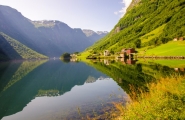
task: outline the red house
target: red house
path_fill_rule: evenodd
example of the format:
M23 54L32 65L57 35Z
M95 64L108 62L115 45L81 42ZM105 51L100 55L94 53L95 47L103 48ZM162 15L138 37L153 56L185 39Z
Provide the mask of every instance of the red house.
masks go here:
M135 49L134 48L130 48L126 50L126 53L129 54L135 53Z
M181 37L180 36L179 41L183 41L184 39L185 38Z

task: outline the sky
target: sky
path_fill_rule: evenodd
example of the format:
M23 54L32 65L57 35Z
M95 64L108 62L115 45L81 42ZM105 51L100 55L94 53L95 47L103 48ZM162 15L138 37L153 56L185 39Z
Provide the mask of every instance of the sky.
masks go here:
M124 14L126 9L129 5L132 0L0 0L0 5L4 5L9 6L17 10L22 13L22 15L31 20L58 20L67 24L72 28L90 29L96 31L111 31L113 28Z

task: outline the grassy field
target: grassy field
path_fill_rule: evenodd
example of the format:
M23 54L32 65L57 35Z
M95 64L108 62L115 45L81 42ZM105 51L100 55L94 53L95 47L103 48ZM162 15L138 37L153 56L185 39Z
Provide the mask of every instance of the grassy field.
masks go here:
M152 49L148 49L145 54L147 56L153 55L160 56L185 56L185 41L171 41L166 44L163 44L159 46ZM141 54L141 51L140 52Z

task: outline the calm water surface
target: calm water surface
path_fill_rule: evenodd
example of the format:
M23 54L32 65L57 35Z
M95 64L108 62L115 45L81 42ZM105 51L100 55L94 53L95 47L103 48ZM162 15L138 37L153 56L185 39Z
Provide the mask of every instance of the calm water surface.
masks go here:
M112 106L111 102L116 101L122 101L126 100L128 96L124 90L119 86L117 82L107 75L84 63L80 62L73 62L65 63L59 60L51 60L47 61L24 61L4 62L0 64L0 119L5 120L32 120L73 119L79 119L83 116L88 115L92 117L96 114L97 115L104 113L103 109L107 106Z
M135 61L123 60L117 62L109 60L92 61L87 64L82 62L63 62L59 60L50 60L46 61L40 60L42 61L17 61L0 63L0 119L5 120L56 120L67 119L78 120L85 116L93 117L96 115L100 115L111 109L112 103L120 101L124 103L130 98L132 98L133 90L139 94L140 89L144 92L148 92L148 84L156 80L160 77L165 77L171 75L185 75L185 60L177 61L165 61L161 60L153 62L151 61Z

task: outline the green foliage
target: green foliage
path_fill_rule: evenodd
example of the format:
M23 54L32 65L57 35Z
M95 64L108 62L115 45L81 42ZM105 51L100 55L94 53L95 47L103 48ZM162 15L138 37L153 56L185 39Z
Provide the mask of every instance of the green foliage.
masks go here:
M66 58L70 58L70 54L69 53L66 53L62 54L61 58L66 59Z
M76 55L80 53L78 52L74 52L75 55L76 53Z
M121 50L123 48L131 48L129 47L137 48L149 46L158 46L158 45L166 43L171 40L175 37L178 37L185 36L185 20L184 22L185 16L184 17L185 9L185 1L183 0L141 0L141 1L126 13L124 17L120 19L120 20L111 32L105 37L99 41L89 48L87 50L91 49L94 51L102 51L108 49L108 50L112 49L112 50L117 52ZM142 41L138 41L139 38Z

